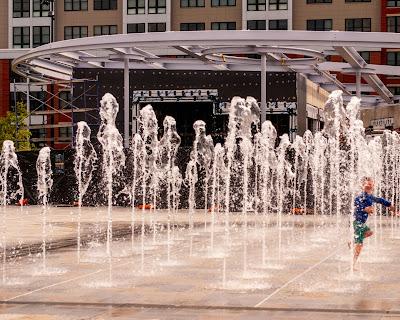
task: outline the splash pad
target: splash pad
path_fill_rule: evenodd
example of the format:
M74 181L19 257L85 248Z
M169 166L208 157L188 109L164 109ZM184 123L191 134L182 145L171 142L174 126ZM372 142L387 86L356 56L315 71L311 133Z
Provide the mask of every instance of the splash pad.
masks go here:
M397 133L387 132L381 137L369 139L363 135L362 123L357 119L359 101L355 99L344 108L340 93L334 92L326 106L326 130L313 136L310 132L292 142L284 134L276 144L276 132L269 122L262 123L260 132L253 132L259 113L256 100L235 98L232 105L226 144L214 146L203 122L194 123L195 139L186 172L179 172L175 157L181 140L174 127L174 119L164 120L164 137L157 137L158 122L150 105L140 113L141 131L133 137L131 147L133 157L127 161L120 145L120 136L113 123L117 107L113 98L108 96L101 108L105 113L103 127L98 136L103 148L103 161L98 162L88 141L81 143L77 151L76 163L80 200L84 198L93 165L100 165L105 178L104 189L108 201L106 207L86 208L80 204L78 208L56 208L51 206L18 208L3 205L3 248L8 256L3 273L2 301L9 313L17 302L35 308L35 303L62 308L62 304L84 305L85 309L114 307L117 311L123 304L132 311L144 307L150 312L187 313L224 312L228 314L274 311L301 314L309 312L319 315L327 310L341 314L367 312L398 314L397 287L398 247L397 243L398 221L380 209L368 222L376 233L367 243L360 260L360 270L356 272L351 268L351 250L347 250L347 241L351 239L352 199L359 190L359 179L367 175L376 179L376 191L397 203L399 175L398 171L399 141ZM131 208L113 207L114 186L123 184L121 189L131 200ZM188 208L180 203L180 191L185 186L189 189ZM123 165L132 166L132 178L123 179ZM47 230L45 234L41 232L43 224ZM43 272L36 272L44 264Z

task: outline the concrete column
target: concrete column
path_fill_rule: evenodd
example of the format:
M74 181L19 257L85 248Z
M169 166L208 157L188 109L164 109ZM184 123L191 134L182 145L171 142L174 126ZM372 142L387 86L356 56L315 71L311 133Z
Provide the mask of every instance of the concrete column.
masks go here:
M266 58L266 54L261 54L261 125L265 120L266 122L267 102L267 81L266 64L267 60Z
M130 113L129 98L130 91L129 93L129 62L128 58L125 58L124 61L124 147L127 148L129 147L130 136L129 133L129 123L130 119L129 115Z
M138 132L137 118L139 106L139 103L134 103L132 107L132 135L133 135Z
M357 70L359 71L356 71L356 95L360 100L361 98L361 71Z
M30 78L28 78L26 79L27 91L27 111L28 115L27 122L26 120L28 127L30 124L30 117L31 119L30 110L31 112L30 103Z

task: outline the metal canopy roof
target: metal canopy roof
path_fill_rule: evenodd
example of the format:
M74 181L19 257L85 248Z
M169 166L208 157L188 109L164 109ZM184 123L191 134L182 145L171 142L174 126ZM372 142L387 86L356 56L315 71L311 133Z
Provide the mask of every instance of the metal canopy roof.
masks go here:
M267 72L293 71L303 74L312 81L318 83L329 91L337 89L343 90L345 99L356 93L362 97L364 107L382 106L395 103L400 97L394 97L377 75L400 75L400 67L394 66L367 64L357 51L378 51L382 48L400 48L400 34L394 33L328 31L241 31L207 31L130 34L122 34L84 38L55 42L33 49L14 60L12 68L18 74L40 81L72 80L73 68L147 69L192 70L262 71L260 59L247 58L242 56L253 54L267 57L266 68ZM356 75L357 83L341 83L332 72ZM326 57L332 55L340 55L346 62L326 62ZM366 83L361 84L361 76Z

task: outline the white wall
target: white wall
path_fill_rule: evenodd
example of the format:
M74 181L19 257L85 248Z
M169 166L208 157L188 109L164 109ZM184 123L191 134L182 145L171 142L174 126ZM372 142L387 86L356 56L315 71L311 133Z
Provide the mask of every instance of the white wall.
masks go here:
M33 17L33 2L34 1L30 0L30 18L13 18L13 0L7 0L9 3L9 28L8 47L13 49L13 27L25 27L30 26L30 48L33 44L33 26L47 26L51 27L51 17Z
M242 23L243 29L247 29L247 20L266 20L266 27L268 31L268 20L273 20L288 19L288 30L292 30L292 22L293 16L292 12L293 12L292 0L288 0L288 10L269 10L269 0L266 1L266 11L247 11L247 0L243 0L242 13ZM304 0L294 0L297 1L306 1Z
M123 0L123 33L127 33L127 24L136 23L145 23L145 31L148 32L148 23L166 23L166 31L171 31L171 1L180 1L178 0L166 0L166 14L148 14L148 0L145 1L145 14L139 14L127 15L127 1Z

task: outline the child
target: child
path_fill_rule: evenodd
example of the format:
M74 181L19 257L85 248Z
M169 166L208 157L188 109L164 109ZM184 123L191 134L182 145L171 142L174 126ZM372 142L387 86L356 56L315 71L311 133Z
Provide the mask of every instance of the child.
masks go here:
M372 193L374 189L374 180L370 177L365 177L362 181L362 186L363 192L355 198L354 205L355 203L354 219L353 223L355 247L354 251L353 266L354 267L363 247L363 242L365 238L370 237L373 233L370 229L366 224L369 215L373 214L373 204L378 203L384 205L385 207L389 207L389 211L393 213L395 209L391 202L382 198L375 197Z

